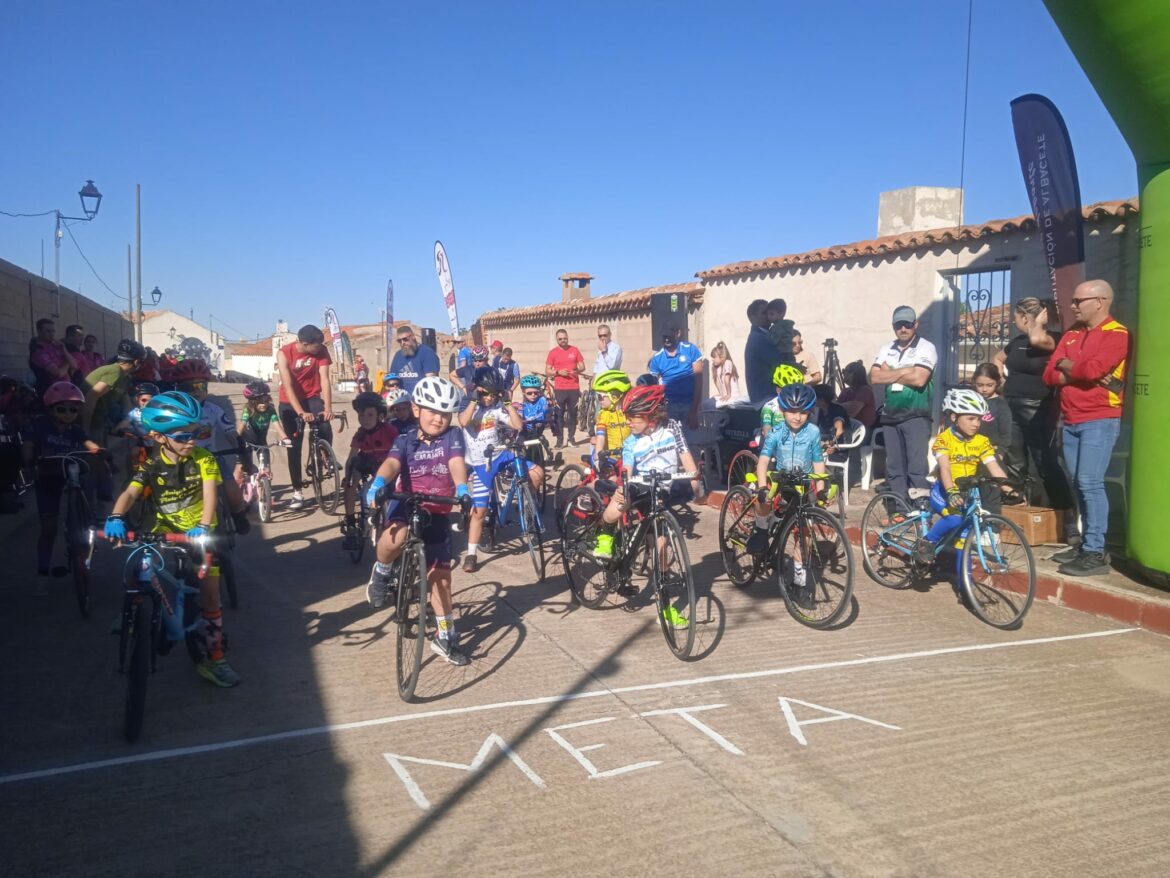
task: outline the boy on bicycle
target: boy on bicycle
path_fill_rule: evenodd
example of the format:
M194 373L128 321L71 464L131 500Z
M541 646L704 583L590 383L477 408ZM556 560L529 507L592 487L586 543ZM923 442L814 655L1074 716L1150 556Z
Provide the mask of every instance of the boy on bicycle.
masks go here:
M158 386L149 382L140 382L135 386L133 397L136 406L130 410L125 418L111 431L115 434L131 439L127 452L128 472L132 473L134 469L147 458L154 443L149 437L149 431L143 424L141 418L142 410L152 397L160 392Z
M477 553L479 539L482 533L495 477L500 468L513 460L512 451L498 448L489 461L488 449L503 444L506 437L503 427L510 427L512 431L519 432L524 427L520 414L503 399L504 382L498 370L486 365L477 368L472 378L473 393L459 416L459 423L464 432L465 460L471 471L472 514L468 527L468 544L463 566L464 572L475 572L478 568ZM538 493L543 479L543 469L534 465L529 468L529 479ZM473 350L474 358L479 348Z
M986 399L974 389L958 387L948 391L944 397L942 408L949 415L950 425L942 430L933 443L932 450L937 460L937 479L931 489L929 500L932 511L941 516L915 546L914 561L926 565L933 563L936 545L941 540L960 528L967 499L955 484L957 479L974 476L981 463L995 478L1005 478L1005 474L995 455L995 450L988 438L979 432L983 417L988 414L989 408Z
M182 533L200 544L187 548L199 564L202 544L216 526L217 493L221 478L215 455L195 444L202 426L202 405L187 393L172 391L156 395L142 410L142 420L157 445L146 462L136 470L124 492L119 496L104 526L106 538L116 544L127 537L124 516L149 486L151 490L147 505L149 515L143 526L155 533ZM200 584L200 603L204 625L205 658L196 666L197 674L218 686L226 688L237 686L241 679L225 660L218 566L212 566Z
M461 498L466 508L470 498L464 454L463 431L451 422L461 403L461 394L449 380L429 375L417 383L412 394L418 429L399 436L379 469L367 493L367 504L373 508L379 489L400 479L402 491ZM423 534L432 608L436 617L438 633L431 643L431 649L453 665L464 666L471 661L459 648L452 611L451 576L453 560L449 507L424 504L423 508L431 513L431 519ZM403 504L391 504L385 529L376 547L376 559L367 588L367 599L374 609L384 606L389 596L394 575L393 564L401 554L409 536L408 511Z
M355 487L366 476L373 478L384 461L399 434L398 430L385 420L386 412L385 400L378 394L372 391L364 391L356 396L352 402L352 406L358 416L359 426L351 441L349 453L344 466L343 497L346 518L341 529L344 535L343 550L357 549L360 538L359 521L354 513L355 499Z
M42 397L47 414L36 417L28 430L24 432L22 454L25 467L33 467L44 457L85 450L97 452L102 449L89 439L79 420L85 398L81 389L65 380L51 384ZM48 594L48 579L50 575L63 576L67 571L63 568L49 569L57 534L62 492L66 483L60 461L47 461L37 469L35 495L40 521L40 530L36 545L37 579L34 594L41 597Z
M390 416L389 423L395 427L400 435L410 430L417 429L417 421L413 414L410 395L404 390L399 388L384 394Z
M628 376L620 370L607 370L595 376L591 387L599 396L599 406L596 418L594 442L591 453L593 467L599 474L610 468L612 456L620 455L624 443L631 433L629 422L621 407L622 402L632 385Z
M773 429L785 423L785 416L779 400L779 395L784 387L795 384L804 384L804 373L796 366L781 363L774 371L772 379L777 395L765 403L761 410L761 440L766 439Z

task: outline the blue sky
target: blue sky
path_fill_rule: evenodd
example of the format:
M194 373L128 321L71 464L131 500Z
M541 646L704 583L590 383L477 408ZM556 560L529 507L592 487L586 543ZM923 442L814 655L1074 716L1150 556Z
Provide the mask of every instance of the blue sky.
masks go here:
M0 40L7 76L0 98L7 133L0 171L0 211L79 210L76 191L90 177L105 194L99 218L72 230L99 274L120 295L126 288L126 246L134 237L134 184L143 188L143 289L162 288L165 305L250 335L269 333L277 317L299 326L333 305L344 323L377 321L388 276L396 282L396 315L443 329L447 324L432 260L433 241L442 238L450 256L463 324L489 309L555 300L561 272L590 271L596 294L682 281L713 265L873 237L880 191L911 185L959 185L966 19L966 0L721 3L258 3L48 2L3 4ZM968 222L1028 213L1010 122L1009 100L1032 90L1055 100L1072 134L1085 202L1133 196L1138 191L1132 155L1039 0L975 0L965 180ZM52 216L0 220L0 257L37 272L44 243L46 275L52 276ZM103 304L115 305L65 236L60 279Z

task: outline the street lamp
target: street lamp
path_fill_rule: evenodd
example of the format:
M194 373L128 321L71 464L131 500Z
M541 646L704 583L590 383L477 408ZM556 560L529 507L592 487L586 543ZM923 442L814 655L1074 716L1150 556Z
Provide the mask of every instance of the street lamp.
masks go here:
M151 298L153 306L159 304L163 294L157 285L156 285L150 293Z
M79 196L85 216L81 217L64 216L58 209L54 211L56 223L54 240L55 244L54 284L59 288L59 268L61 240L63 236L62 221L90 221L95 218L100 208L102 195L91 180L87 180L85 185L79 192Z

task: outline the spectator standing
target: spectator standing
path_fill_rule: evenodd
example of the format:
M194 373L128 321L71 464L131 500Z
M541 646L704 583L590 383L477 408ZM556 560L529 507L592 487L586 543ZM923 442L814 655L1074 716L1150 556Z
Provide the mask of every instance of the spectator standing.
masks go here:
M988 407L988 413L982 416L979 433L987 437L992 444L1001 460L1006 457L1011 443L1012 426L1011 411L1006 401L1000 394L1002 378L999 370L994 363L983 363L976 368L973 379L974 389L986 400Z
M766 300L756 299L747 307L747 317L751 326L745 347L744 357L745 375L749 399L752 403L763 404L775 396L772 378L776 367L780 365L779 354L775 346L768 337L766 315L768 304Z
M887 484L888 490L904 498L917 499L929 495L930 486L927 481L928 455L932 426L933 372L937 362L937 352L934 344L918 335L918 318L913 308L903 305L894 310L892 317L895 340L878 352L870 371L870 383L886 387L882 424L888 428L885 433Z
M28 363L35 376L36 394L39 400L51 384L61 381L71 381L70 376L78 372L78 364L61 340L55 339L55 322L49 318L42 318L36 321L36 334L29 344L29 356Z
M1059 388L1063 447L1066 467L1074 483L1083 526L1083 544L1052 556L1061 563L1061 574L1083 576L1106 574L1110 569L1105 543L1109 506L1103 480L1120 430L1122 399L1129 348L1129 331L1109 315L1114 293L1110 285L1102 280L1090 280L1076 286L1071 304L1078 323L1062 336L1049 360L1043 376L1047 385Z
M775 346L779 364L797 365L796 359L794 355L794 340L797 333L793 321L786 319L787 306L785 300L778 298L768 302L765 314L765 319L769 325L767 331L770 342Z
M513 358L513 350L509 347L504 347L498 356L493 359L493 367L498 371L504 383L504 389L503 394L506 399L511 399L520 377L520 368L518 364Z
M80 423L92 440L100 445L107 441L106 435L109 429L120 421L129 406L128 397L134 374L140 367L146 356L145 348L133 339L122 339L118 345L114 362L102 365L88 373L80 386L85 394L85 399Z
M89 364L89 358L82 355L82 351L85 334L82 325L72 324L66 327L63 341L66 349L72 355L77 367L69 376L69 381L76 386L80 386L84 378L91 369L86 368Z
M395 353L390 365L389 372L397 375L406 391L411 394L415 386L423 377L438 375L440 367L437 354L429 346L419 343L410 325L406 324L398 328L396 337L399 348Z
M811 352L804 349L802 335L797 330L792 336L792 350L797 366L801 368L805 375L805 383L811 386L819 384L822 379L822 367Z
M714 389L714 400L716 406L724 406L740 398L739 375L726 344L721 340L712 350L710 356Z
M357 354L354 361L354 365L355 383L357 387L357 393L370 389L368 385L369 379L369 369L362 356Z
M667 405L667 417L693 429L699 427L699 405L701 398L703 359L701 352L693 343L681 340L681 328L676 324L667 324L662 335L663 347L652 356L648 364L648 370L657 376L664 386Z
M559 405L562 414L556 425L557 442L555 447L559 449L564 447L563 435L567 426L570 444L576 444L577 409L580 398L579 376L585 371L585 362L581 352L577 347L569 344L567 329L561 328L556 331L556 347L551 349L546 359L546 375L552 380L555 401Z
M594 377L606 371L613 370L621 370L623 351L620 345L612 339L612 333L609 326L603 324L597 327L598 349L594 365Z
M282 425L292 444L287 449L288 466L293 491L289 509L301 509L304 505L302 470L302 450L304 435L303 422L322 421L320 428L322 437L331 442L332 394L330 371L332 360L324 343L324 333L316 325L305 325L297 332L297 339L279 349L277 361L281 380L279 392L279 412Z
M84 337L81 353L74 358L79 360L79 365L85 375L104 364L104 357L97 349L98 338L94 335L89 334Z

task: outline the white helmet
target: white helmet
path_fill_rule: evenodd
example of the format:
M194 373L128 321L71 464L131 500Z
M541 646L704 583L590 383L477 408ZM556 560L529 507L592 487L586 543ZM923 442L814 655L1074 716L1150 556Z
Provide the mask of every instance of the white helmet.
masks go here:
M404 402L410 402L410 396L403 388L394 388L385 391L383 395L385 402L389 408Z
M445 413L455 413L459 411L462 395L455 385L446 379L434 376L428 376L420 380L416 385L412 394L412 401L421 407Z
M973 389L957 387L948 391L944 397L942 407L944 411L950 412L961 415L977 415L982 416L988 414L989 408L986 399Z

